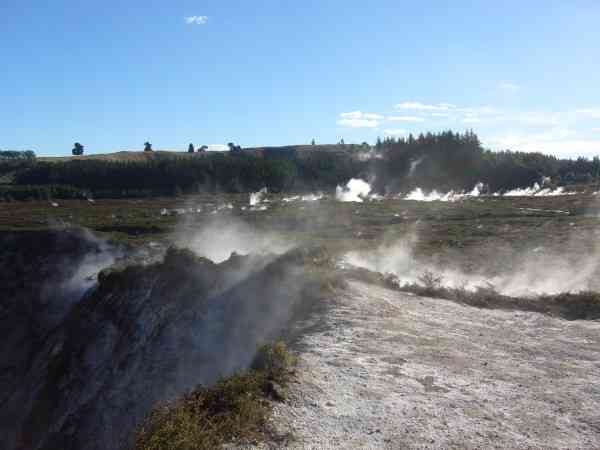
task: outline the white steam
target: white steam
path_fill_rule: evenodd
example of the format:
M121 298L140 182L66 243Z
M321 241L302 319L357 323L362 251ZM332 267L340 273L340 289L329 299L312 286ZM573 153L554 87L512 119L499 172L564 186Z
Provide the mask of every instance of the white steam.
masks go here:
M250 207L254 207L265 201L267 193L267 189L268 188L264 187L259 191L254 193L250 193L249 202Z
M416 188L403 197L405 200L409 200L427 202L437 201L448 202L454 202L469 198L474 198L484 195L484 184L480 182L469 192L460 191L458 192L452 190L445 193L434 189L428 192L419 187ZM494 197L546 197L577 194L574 192L566 192L564 187L558 187L554 189L548 187L544 188L537 182L533 186L524 188L516 188L503 193L499 192L491 194ZM548 177L544 177L542 180L543 185L549 183Z
M411 161L409 170L408 177L412 177L414 173L417 168L421 163L423 161L424 157L421 157L417 159L412 161Z
M282 201L286 203L301 201L304 202L312 202L320 200L324 198L324 194L320 192L316 194L313 193L304 195L299 195L287 197L282 198Z
M482 266L478 272L465 272L458 267L452 267L419 260L415 257L414 250L418 241L416 233L409 233L405 238L380 246L373 250L348 252L343 260L349 264L386 274L396 275L400 284L423 284L422 278L425 273L432 273L440 277L440 286L448 288L463 288L469 290L475 290L480 287L492 287L501 294L512 296L529 296L539 294L556 294L566 292L578 292L584 290L597 290L600 286L598 279L600 261L593 253L586 255L569 253L570 245L566 244L565 248L552 251L539 247L514 258L510 270L492 274ZM499 255L490 255L491 259Z
M570 195L573 193L566 193L563 187L559 187L553 190L550 188L542 188L539 183L534 183L534 185L530 187L524 188L517 188L504 193L503 196L508 197L530 196L539 197L555 196L564 195ZM548 183L547 178L543 178L543 185Z
M243 222L234 220L232 217L222 218L216 215L215 218L196 230L186 227L180 229L176 238L177 244L181 247L189 248L199 255L207 258L217 263L224 261L230 257L233 252L240 254L281 254L293 247L293 242L284 239L278 235L260 231Z
M370 184L365 181L361 179L352 179L347 182L346 186L344 187L338 185L336 189L336 200L344 202L362 202L369 197L371 190Z
M426 194L422 189L418 187L406 195L403 199L408 200L428 202L434 201L453 202L468 198L479 197L482 193L484 188L484 184L480 182L475 185L475 187L469 192L460 192L450 191L446 193L441 193L434 189Z

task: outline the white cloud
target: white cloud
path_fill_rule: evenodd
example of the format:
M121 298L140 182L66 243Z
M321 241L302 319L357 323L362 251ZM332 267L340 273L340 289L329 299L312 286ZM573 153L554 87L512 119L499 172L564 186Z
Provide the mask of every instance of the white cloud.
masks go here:
M598 119L600 119L600 107L596 107L592 108L587 108L577 109L576 112L578 114L587 116L591 118Z
M385 119L389 121L402 122L410 122L414 123L423 122L426 120L424 118L415 116L389 116Z
M478 117L466 117L462 119L462 122L466 124L471 124L480 123L483 121Z
M447 111L455 109L456 107L455 105L448 103L440 103L433 105L429 104L425 104L418 102L402 102L395 105L395 109L402 109L424 111Z
M514 93L520 90L520 86L515 83L511 82L502 82L497 86L503 91L509 93Z
M600 140L578 139L575 135L575 131L562 127L558 127L547 131L538 133L511 133L486 139L482 139L484 143L492 146L492 148L500 150L507 149L530 152L534 151L546 153L562 157L593 156L600 154Z
M375 120L361 119L342 119L337 121L337 124L341 126L353 128L375 128L379 126L379 122Z
M208 21L208 16L188 16L184 18L185 22L190 25L203 25L207 23Z
M486 106L457 108L456 110L467 115L497 115L503 112L497 108L490 106L484 105Z
M592 128L592 131L595 132L600 132L600 128Z
M384 129L383 131L385 136L398 136L405 135L407 134L407 130L401 129Z
M548 154L552 154L563 157L574 157L583 156L590 157L600 155L600 140L583 140L578 140L553 141L541 142L526 142L521 145L519 150L524 151L536 151Z
M508 116L507 118L514 121L524 125L535 126L555 126L559 125L562 121L561 114L552 112L521 112L523 113L518 113L513 116Z
M383 119L383 116L378 114L372 113L364 113L360 111L354 111L340 114L341 119L337 121L337 125L341 126L353 128L375 128L379 126L379 120Z
M343 119L359 119L374 120L378 120L383 119L383 116L378 114L372 113L364 113L360 111L352 111L354 112L341 113L340 116Z

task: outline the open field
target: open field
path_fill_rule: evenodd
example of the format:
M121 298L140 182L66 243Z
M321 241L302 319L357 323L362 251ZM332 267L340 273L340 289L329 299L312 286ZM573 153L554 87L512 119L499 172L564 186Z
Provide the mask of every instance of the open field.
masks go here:
M582 195L547 197L520 197L504 198L484 197L456 202L422 202L392 199L367 201L362 203L342 202L326 197L318 201L283 201L291 196L270 195L259 207L249 207L249 194L205 194L172 198L100 200L69 200L10 202L0 204L0 231L37 230L70 227L85 227L134 245L152 240L167 241L174 239L174 231L200 229L203 224L218 219L240 221L263 231L275 232L291 242L309 242L329 245L335 248L367 248L405 235L410 231L419 231L419 253L433 255L441 251L480 252L489 247L509 247L519 252L543 246L555 249L567 244L573 249L588 247L590 236L600 233L600 199L593 195Z

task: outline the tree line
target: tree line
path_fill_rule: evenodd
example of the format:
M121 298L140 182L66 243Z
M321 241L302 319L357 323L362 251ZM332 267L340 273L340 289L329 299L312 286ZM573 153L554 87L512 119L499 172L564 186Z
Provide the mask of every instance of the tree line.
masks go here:
M405 191L415 187L445 191L470 189L478 182L486 183L490 191L494 192L528 186L547 178L555 185L591 182L600 176L600 158L596 157L590 160L582 157L575 160L558 158L554 156L535 152L503 151L496 152L484 149L478 137L474 132L456 133L448 131L437 133L430 133L398 139L392 138L376 141L375 150L380 157L373 159L373 172L375 176L377 190L394 192Z
M95 159L80 159L48 162L19 157L20 164L7 166L0 151L0 174L13 170L14 184L31 186L50 185L70 186L98 197L140 196L203 192L240 192L255 191L265 186L272 192L328 190L353 178L360 177L372 181L374 190L381 193L406 192L415 187L444 191L453 190L469 190L478 182L485 182L491 192L529 186L547 176L554 185L591 182L600 178L600 158L561 159L545 154L508 151L493 152L483 148L477 135L471 131L463 133L444 131L397 139L391 138L380 140L372 147L367 144L339 144L333 150L311 144L311 149L299 152L293 147L263 149L254 153L230 142L230 152L206 152L202 146L193 158L175 155L159 155L145 160L119 161Z

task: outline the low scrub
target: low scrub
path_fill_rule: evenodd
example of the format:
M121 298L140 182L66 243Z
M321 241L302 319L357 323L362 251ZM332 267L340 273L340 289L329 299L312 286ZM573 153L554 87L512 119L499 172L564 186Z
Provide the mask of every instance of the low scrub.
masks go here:
M295 357L291 355L283 342L261 346L249 370L220 380L212 387L200 387L173 403L156 407L136 434L133 450L171 450L214 449L228 443L248 443L260 440L267 434L272 400L282 400L285 396L285 390L296 363Z
M383 274L362 268L352 267L345 270L346 276L365 282L379 285L396 290L413 293L417 295L445 299L472 306L491 309L519 310L537 312L563 318L569 320L595 320L600 319L600 293L591 291L570 292L557 294L543 294L531 296L517 297L505 295L497 291L491 283L472 290L461 287L456 288L444 286L443 278L430 271L425 271L416 283L401 283L396 276L389 274Z
M443 287L442 278L431 274L426 274L419 279L420 283L398 285L398 289L411 292L418 295L442 298L477 307L495 309L505 309L538 312L570 320L593 320L600 319L600 293L590 291L572 292L551 295L543 294L527 297L518 297L508 296L500 293L490 284L471 290L463 288L457 288Z

